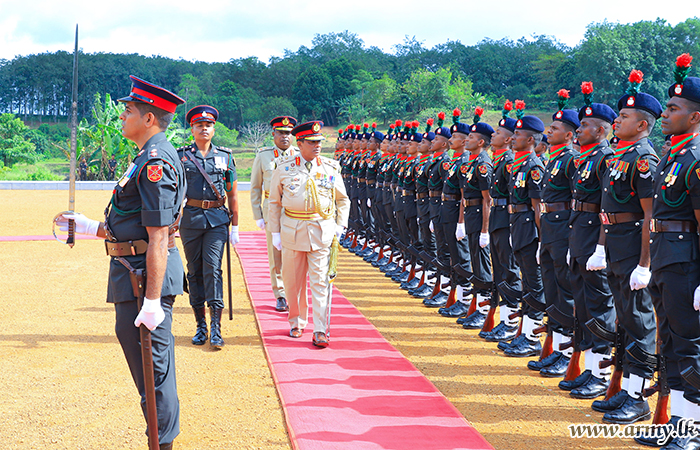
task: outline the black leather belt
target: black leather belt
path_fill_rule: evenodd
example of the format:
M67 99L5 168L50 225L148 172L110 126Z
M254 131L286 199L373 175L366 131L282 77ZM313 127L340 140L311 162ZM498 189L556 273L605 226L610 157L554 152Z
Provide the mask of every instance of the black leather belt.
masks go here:
M544 203L540 203L540 210L542 214L572 209L570 203L566 202Z
M200 200L187 198L187 206L193 206L198 207L204 209L208 209L215 208L223 206L225 202L225 197L218 200Z
M474 199L464 199L464 206L466 207L475 206L479 206L483 204L483 198L478 198Z
M650 231L655 233L668 232L686 232L693 233L697 232L697 226L694 222L690 221L662 220L652 219L650 222Z
M607 225L619 224L624 223L640 221L644 219L644 213L638 213L624 212L622 213L599 213L600 219L602 224Z
M575 199L572 200L571 208L575 211L583 212L600 213L600 204L582 202Z
M507 206L509 203L509 199L507 198L492 198L493 204L493 206Z
M445 194L443 193L441 198L442 198L443 201L457 201L461 200L461 197L459 195L449 194Z
M508 207L508 211L510 214L524 212L530 211L532 210L531 205L527 204L509 204Z

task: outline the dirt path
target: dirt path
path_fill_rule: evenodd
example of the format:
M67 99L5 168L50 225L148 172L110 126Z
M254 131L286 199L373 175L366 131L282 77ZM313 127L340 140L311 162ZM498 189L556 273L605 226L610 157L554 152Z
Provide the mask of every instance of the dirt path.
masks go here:
M6 449L123 449L146 448L143 419L123 355L115 337L113 308L104 302L108 261L101 241L81 241L72 249L54 242L0 242L0 291L2 295L0 346L0 437ZM507 358L466 330L426 308L358 258L343 252L337 285L386 338L417 366L497 449L611 449L640 448L630 440L570 440L566 426L570 423L600 423L601 415L589 409L590 402L573 400L556 388L557 380L544 379L525 368L525 360ZM277 395L269 372L238 264L234 262L233 274L235 321L223 320L226 348L218 353L189 344L195 323L186 296L178 297L174 312L178 387L181 404L181 435L176 441L178 449L291 449ZM0 236L51 234L50 220L68 204L66 191L0 191ZM100 219L111 192L77 191L76 209L95 219ZM255 230L247 192L241 192L241 231Z

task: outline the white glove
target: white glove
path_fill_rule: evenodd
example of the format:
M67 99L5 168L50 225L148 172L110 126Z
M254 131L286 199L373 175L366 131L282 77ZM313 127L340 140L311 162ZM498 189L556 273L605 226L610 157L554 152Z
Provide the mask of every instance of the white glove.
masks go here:
M238 226L231 226L231 229L229 237L229 241L232 246L233 246L237 245L240 241Z
M343 234L345 231L345 227L344 227L340 225L336 225L336 229L335 233L337 238L340 239Z
M571 257L570 250L571 249L567 250L566 258L566 262L570 267L570 259Z
M265 220L261 218L261 219L256 220L256 224L260 230L265 230Z
M458 223L457 226L455 235L457 240L461 240L462 239L466 236L465 227L464 223Z
M432 219L429 224L429 229L433 234L434 232L434 227Z
M541 242L538 242L538 246L536 254L536 261L539 266L541 264L540 260L541 261L540 255L541 251Z
M61 231L68 232L68 220L72 218L75 222L75 232L78 234L82 234L96 236L99 228L100 222L88 218L80 213L66 213L60 215L56 222Z
M651 272L649 268L644 267L637 265L637 266L632 273L630 279L630 288L633 290L639 290L647 287L650 281L651 276Z
M144 299L142 307L134 322L134 326L138 327L142 324L146 326L149 330L153 331L163 322L165 315L160 302L160 298L153 300L144 297Z
M279 233L271 233L273 247L280 251L281 251L282 247L281 242L281 234Z
M490 237L489 233L480 233L479 238L479 244L481 248L484 248L489 245L490 241Z
M585 268L589 271L601 270L607 267L605 249L604 245L597 244L595 251L588 260Z
M695 310L698 311L700 311L700 286L698 286L694 292L694 301L693 305Z
M369 198L367 198L367 207L371 207L371 199Z

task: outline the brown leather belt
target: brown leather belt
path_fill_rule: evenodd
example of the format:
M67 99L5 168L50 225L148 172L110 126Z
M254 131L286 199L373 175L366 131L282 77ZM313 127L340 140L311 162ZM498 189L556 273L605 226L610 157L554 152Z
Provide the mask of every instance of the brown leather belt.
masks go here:
M626 223L630 222L643 221L644 217L644 213L638 213L625 212L621 213L599 213L600 219L602 224L606 225L610 225Z
M225 202L225 197L218 200L200 200L187 198L187 205L197 207L204 209L208 209L215 208L223 206Z
M686 232L693 233L697 232L697 226L695 222L689 221L663 220L652 219L650 222L650 231L655 233L668 232Z
M571 205L571 209L575 211L583 212L600 213L600 204L582 202L575 199L573 199Z
M449 194L445 194L443 193L441 198L442 198L443 201L457 201L461 200L461 197L458 195Z
M367 185L374 185L376 184L376 180L368 180L366 181Z
M540 203L540 210L542 214L559 211L570 210L571 208L570 203L566 202L544 203Z
M405 196L413 196L417 193L416 192L415 190L404 190L406 189L402 190L402 195Z
M467 207L475 206L479 206L483 204L483 198L478 198L474 199L464 199L464 206Z
M366 178L358 178L358 182L362 183L366 183Z
M507 206L509 203L509 199L507 198L492 198L493 204L493 206Z
M108 256L133 256L147 253L148 243L144 240L135 240L137 241L117 242L105 241L105 247Z
M348 174L344 174L343 173L342 178L346 179L351 177L352 176Z
M442 191L436 190L432 190L430 191L429 192L429 197L441 197L442 193Z
M511 214L530 211L532 210L531 205L527 204L509 204L508 207L508 212Z
M416 193L416 198L419 199L427 198L429 195L428 191L423 193Z

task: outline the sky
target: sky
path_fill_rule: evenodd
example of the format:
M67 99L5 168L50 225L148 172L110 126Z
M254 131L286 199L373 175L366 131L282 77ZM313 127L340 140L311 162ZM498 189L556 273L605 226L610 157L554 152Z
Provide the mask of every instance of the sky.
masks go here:
M84 53L136 53L147 56L156 55L193 61L220 62L254 56L265 62L271 57L282 57L285 50L295 51L302 45L309 47L315 35L348 30L362 39L367 47L375 46L387 52L393 52L393 46L414 37L428 48L451 40L472 46L485 38L496 40L548 35L571 47L582 41L588 24L604 21L626 23L663 18L672 26L691 17L687 7L663 7L663 2L640 0L633 3L605 0L588 0L580 3L544 0L476 2L472 0L446 1L385 0L347 3L330 0L312 1L209 0L205 1L155 0L80 1L76 0L0 0L0 59L11 59L19 55L73 50L75 25L79 24L79 46Z

